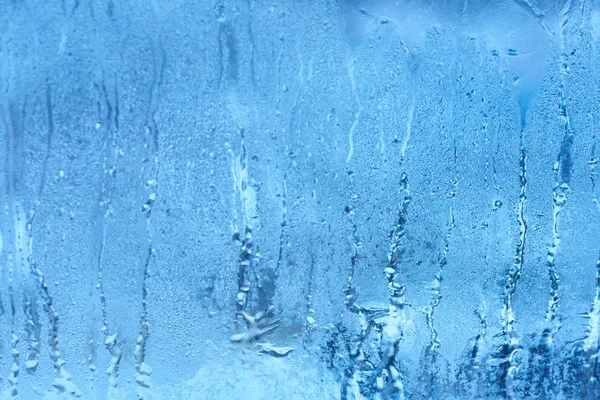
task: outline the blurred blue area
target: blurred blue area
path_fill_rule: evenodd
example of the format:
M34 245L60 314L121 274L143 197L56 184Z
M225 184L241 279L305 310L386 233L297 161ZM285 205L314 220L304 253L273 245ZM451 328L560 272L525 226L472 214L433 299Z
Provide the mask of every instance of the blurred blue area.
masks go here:
M0 399L544 399L600 399L600 186L597 169L600 152L600 7L597 1L390 1L349 0L229 1L0 0Z

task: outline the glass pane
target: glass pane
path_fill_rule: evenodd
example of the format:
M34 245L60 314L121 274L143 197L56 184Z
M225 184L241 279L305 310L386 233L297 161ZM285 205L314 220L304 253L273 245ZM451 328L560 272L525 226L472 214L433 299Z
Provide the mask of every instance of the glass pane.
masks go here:
M0 399L361 399L600 398L600 182L597 168L600 151L600 5L595 1L394 1L390 0L238 1L0 0Z

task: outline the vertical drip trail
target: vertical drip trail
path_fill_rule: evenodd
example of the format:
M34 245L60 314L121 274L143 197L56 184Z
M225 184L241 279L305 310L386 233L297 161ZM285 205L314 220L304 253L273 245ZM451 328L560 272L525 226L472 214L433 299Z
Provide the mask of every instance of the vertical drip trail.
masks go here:
M360 307L355 304L359 293L353 282L358 258L358 250L360 246L360 240L358 236L358 228L354 219L355 213L354 204L358 197L355 191L353 176L353 171L350 166L351 161L354 153L354 131L360 122L360 118L362 111L362 106L357 89L354 71L355 65L358 60L355 58L350 58L347 65L348 75L351 85L351 90L358 109L355 114L355 117L348 133L348 138L349 150L347 155L345 171L348 178L348 185L350 193L350 198L344 210L352 229L352 246L350 260L350 266L345 290L344 309L340 315L336 326L340 334L344 337L342 322L344 316L347 311L357 313L361 318ZM358 396L360 385L358 381L358 359L360 356L365 333L363 329L355 349L352 349L352 345L346 344L347 349L349 354L350 362L345 371L342 387L342 398L347 399L350 393L354 393L354 396Z
M586 369L587 381L583 383L586 390L588 386L597 386L600 381L600 377L596 371L598 371L598 360L600 357L600 252L596 263L595 286L595 292L590 311L584 316L588 318L588 324L583 342L582 349L584 353L584 360L583 365ZM600 214L600 202L596 190L596 184L598 177L597 169L598 163L598 138L597 129L593 115L591 115L593 133L591 154L588 163L590 170L590 178L592 190L592 201L597 206Z
M353 285L353 281L360 243L354 218L354 207L352 203L358 198L353 192L353 172L348 166L354 151L353 135L362 111L362 105L357 93L354 75L354 64L357 59L351 59L348 68L352 90L359 108L349 133L350 150L347 159L347 171L351 193L351 202L345 209L352 226L353 248L345 302L346 309L357 315L360 321L361 329L357 339L353 338L350 344L345 336L341 324L344 312L340 315L340 319L337 325L339 333L345 340L350 359L350 365L346 368L342 390L342 398L361 398L363 394L369 393L384 397L405 399L403 376L397 355L403 335L403 326L408 318L405 307L411 307L404 298L405 286L397 281L405 246L405 233L406 216L411 199L410 189L406 172L401 172L400 185L401 200L396 223L390 234L390 250L388 254L388 262L384 270L388 288L389 304L387 308L375 307L362 307L355 302L359 294ZM415 105L415 93L412 89L408 106L405 136L402 141L400 167L404 170L405 154L411 134ZM364 348L366 341L373 332L378 332L380 345L378 361L370 360ZM415 68L411 68L411 90L415 85ZM410 59L410 51L405 50Z
M457 138L454 123L454 112L456 97L456 90L453 91L449 109L449 125L452 159L452 174L450 182L451 188L447 194L450 200L446 230L443 240L443 247L438 254L437 270L432 284L429 288L432 293L431 303L424 310L427 325L430 332L430 340L428 345L424 348L425 370L423 375L422 392L422 397L428 397L435 396L437 383L441 378L439 371L435 371L440 343L434 321L435 311L443 297L441 287L444 276L444 271L448 263L448 257L450 246L450 242L455 225L455 217L454 213L455 205L455 199L459 182L458 173ZM414 100L411 105L411 119L414 106ZM451 70L454 70L455 59L453 60ZM466 124L466 116L463 126L463 135Z
M311 242L309 278L306 297L306 316L303 336L303 345L306 350L309 350L308 347L312 340L311 334L315 328L316 321L314 317L317 313L313 305L313 299L315 275L316 264L315 253L315 248L318 248L311 239ZM316 175L316 169L313 163L313 178L311 195L313 200L317 203L316 186L318 179Z
M516 210L516 218L519 228L519 235L515 252L514 261L507 274L504 295L504 302L501 315L502 325L502 336L504 340L501 348L500 383L500 389L505 397L511 399L515 398L514 387L514 376L518 367L515 357L516 353L522 349L519 338L514 329L514 325L516 321L513 308L513 298L523 271L527 222L524 215L527 196L527 159L528 157L525 145L525 138L524 127L522 127L520 133L520 147L519 176L520 186L519 199Z
M231 157L231 172L233 179L233 190L232 197L233 219L232 223L233 241L240 246L238 258L237 284L235 321L236 331L245 328L245 333L236 333L230 337L230 342L241 343L250 343L278 327L278 321L273 322L268 318L263 319L267 314L272 315L274 308L269 305L268 310L257 310L264 291L263 284L258 267L261 259L261 255L254 241L254 232L259 226L259 217L257 203L257 193L249 173L249 160L246 144L246 129L248 121L247 107L238 100L239 94L237 88L239 76L239 68L238 57L239 50L233 27L223 19L219 34L219 49L221 77L221 84L226 86L226 95L229 110L236 124L239 136L240 154L235 154L230 144L226 142L226 148ZM248 2L249 23L251 23L252 7ZM238 207L241 212L241 222L238 216ZM255 51L253 46L250 52Z
M423 393L428 397L434 395L433 386L434 380L438 379L437 374L434 368L437 357L437 351L440 345L440 341L438 337L438 333L435 327L434 320L435 310L440 303L443 297L441 287L444 275L444 270L448 263L447 259L449 251L449 245L452 233L455 226L454 209L454 200L456 183L453 183L454 188L449 194L451 201L446 232L443 242L443 248L439 256L438 267L432 284L429 288L432 293L432 298L431 303L422 311L425 313L426 323L430 331L430 339L429 344L425 347L424 354L427 369L425 378L429 379L422 387Z
M30 374L35 371L39 363L39 358L41 338L41 325L39 319L39 315L37 311L37 303L35 297L31 296L24 304L24 309L26 317L25 330L27 334L27 352L28 352L25 363L25 367Z
M231 224L232 237L234 241L242 243L239 231L239 226L238 222L239 220L237 208L237 196L240 184L239 174L239 170L236 157L229 143L224 143L231 160L232 192L231 200L233 217ZM241 263L242 262L241 257L238 261L240 265L238 267L238 289L236 295L236 314L240 312L241 307L245 302L245 295L242 290L242 282L240 281Z
M234 177L234 190L239 194L242 211L244 231L243 236L240 233L236 223L234 227L234 239L240 242L241 248L239 256L238 279L238 289L236 305L238 314L245 311L247 305L251 287L251 274L260 260L255 247L253 237L253 231L255 227L257 217L256 210L256 194L254 189L249 182L248 171L248 162L244 129L240 127L238 130L240 135L241 153L238 158L229 150L232 157L232 173ZM237 211L235 218L237 221ZM258 286L261 281L257 281Z
M387 280L389 304L382 333L382 352L385 356L387 381L386 394L401 399L405 399L404 377L399 368L397 357L400 342L403 337L403 331L406 320L406 307L412 307L406 300L404 296L406 286L398 281L398 277L406 248L406 227L408 210L412 197L407 174L405 170L406 152L411 136L416 100L416 76L418 67L412 53L401 43L407 56L410 69L409 101L404 136L401 146L400 163L401 173L399 189L402 197L398 209L396 224L390 232L390 249L388 253L388 261L384 271Z
M414 92L415 88L415 79L414 75L411 79L411 89L407 118L405 131L405 135L402 141L401 153L401 157L402 163L404 163L406 151L411 137L412 131L412 124L414 116L416 97Z
M402 197L398 211L396 223L390 234L391 243L388 255L388 262L384 270L387 281L389 302L388 313L383 332L383 350L387 356L390 382L390 393L404 399L404 385L403 378L395 364L398 345L403 335L402 329L405 319L404 308L409 305L406 301L404 294L406 288L404 284L398 283L398 276L400 271L403 255L406 250L405 236L408 210L411 200L411 194L407 174L403 171L400 181L400 190Z
M283 260L284 244L285 234L287 227L287 177L289 170L285 174L283 179L282 188L283 190L281 203L282 209L282 214L280 226L281 226L280 234L279 239L279 244L278 257L276 265L276 273L280 270L281 264Z
M438 348L440 344L436 330L434 326L434 313L442 298L441 285L444 274L444 269L448 263L447 259L449 251L449 246L452 233L455 227L454 202L458 180L454 180L452 183L453 189L447 194L451 199L447 227L443 242L443 247L441 255L439 259L438 266L431 289L433 294L432 303L427 307L426 314L426 321L431 333L430 343L427 350L433 352Z
M61 356L59 345L58 333L59 329L59 315L53 303L53 299L43 273L39 268L33 256L33 225L37 208L40 204L46 182L47 166L50 155L54 133L53 108L50 82L47 81L45 102L47 117L47 145L46 154L43 161L43 165L42 174L36 200L33 207L29 212L27 218L22 220L25 224L24 229L24 233L27 241L25 253L27 254L27 259L22 261L29 264L30 272L39 285L40 294L44 303L44 309L48 313L49 321L49 337L48 341L50 348L50 355L55 372L55 376L53 385L59 394L64 393L72 397L81 397L81 392L74 383L70 381L71 376L64 367L65 363Z
M236 124L239 137L240 153L235 155L230 144L226 143L227 150L231 157L231 173L233 178L232 197L233 219L232 223L233 241L240 246L238 258L236 305L235 321L237 329L245 326L248 331L244 334L234 334L230 340L236 342L253 340L263 334L257 325L266 313L254 310L255 316L248 315L248 309L254 299L258 300L264 292L258 269L261 256L254 241L254 231L259 227L259 221L257 203L257 194L249 173L249 158L247 153L246 138L247 115L245 113L245 108L238 99L239 94L237 90L239 68L238 61L238 47L232 26L224 23L220 27L219 40L219 47L221 63L221 85L226 85L226 97L228 101L228 107ZM252 6L248 2L248 15L252 16ZM238 214L238 207L241 212L241 222ZM256 285L257 292L250 290ZM249 51L254 52L254 45ZM255 78L251 69L252 80ZM250 17L248 24L252 22Z
M11 337L11 355L13 363L9 374L7 379L10 387L9 391L12 398L17 399L19 398L18 381L18 377L20 370L20 360L19 358L20 354L18 348L19 338L13 330Z
M141 273L142 279L141 285L142 291L142 311L139 326L139 333L134 351L134 356L136 364L136 372L137 394L139 399L145 399L151 384L151 378L152 368L145 362L146 346L149 335L148 302L148 288L147 284L150 264L156 252L154 247L151 228L152 210L157 197L158 185L158 175L160 167L159 133L156 116L160 103L160 93L162 86L165 67L167 59L162 37L162 29L159 25L158 53L153 49L153 78L149 90L149 101L146 119L144 151L145 155L142 160L141 173L141 186L144 197L144 202L141 209L145 218L146 248L145 255L142 255L142 269ZM106 346L110 347L114 341L113 337Z
M252 27L252 21L254 20L253 13L253 5L251 0L247 0L248 15L248 19L247 32L250 45L250 73L253 86L256 87L255 66L255 52L256 54L255 46L256 48L254 35Z
M26 333L27 353L25 366L30 373L35 371L39 363L40 335L41 328L37 308L37 294L31 292L27 293L22 293L25 297L23 305L23 309L25 316L25 324L24 329ZM17 250L20 254L19 261L22 267L32 262L32 258L33 246L26 243L25 240L33 233L29 231L33 227L26 224L24 214L21 209L20 212L17 204L17 219L19 228L17 228ZM33 213L38 206L42 195L43 188L45 185L47 165L51 150L53 131L54 133L54 124L51 115L51 90L47 80L45 103L47 119L48 133L46 145L46 154L42 163L42 173L39 191L37 194L37 200L33 207ZM25 119L26 102L24 103L21 121L21 131L24 135L23 127Z
M346 297L345 302L346 308L350 308L354 303L358 294L353 284L353 281L358 254L358 248L361 244L357 234L357 227L354 218L355 212L353 204L358 197L354 192L353 170L349 167L354 151L354 132L360 121L360 117L362 112L362 105L357 91L354 70L357 59L353 57L348 64L348 72L351 84L352 93L355 99L358 109L348 135L349 145L349 149L346 161L346 172L349 180L350 196L350 201L345 210L352 227L352 236L353 242L352 247L351 264L346 291Z
M487 327L486 302L485 296L488 290L490 269L491 263L490 258L491 238L489 226L491 222L493 209L494 208L490 207L486 220L483 224L484 231L485 245L484 253L482 261L484 279L479 308L475 312L479 319L480 325L478 332L472 341L472 347L468 347L456 375L456 379L459 384L459 389L462 396L465 397L469 396L473 397L479 393L483 369L482 368L482 352L486 336ZM486 104L485 98L482 98L482 108L481 115L484 121L480 129L483 131L483 143L485 166L484 164L483 178L484 188L486 195L486 201L492 202L492 188L495 184L496 178L493 170L494 166L494 157L490 150L490 137L488 128L489 124L488 115L485 110ZM494 185L489 185L491 180Z
M253 189L248 184L247 180L246 161L247 163L245 144L243 130L239 129L241 144L241 154L236 156L228 143L225 144L231 157L231 173L233 178L232 197L233 219L232 224L233 240L240 243L240 251L238 259L237 289L236 300L236 317L244 311L246 306L249 290L250 292L250 282L247 276L252 256L252 236L248 224L248 219L244 209L246 209L245 202L249 199L245 192ZM238 223L239 219L237 209L237 200L238 194L241 205L244 229L244 236L241 235Z
M273 274L273 281L276 282L278 278L284 258L284 252L286 236L286 232L288 228L288 219L287 221L288 208L287 187L288 175L291 169L296 166L296 162L292 161L288 166L284 175L282 182L281 207L282 211L280 227L281 227L278 241L279 245L277 260ZM267 309L271 309L273 300L272 297L267 299Z
M350 164L354 151L354 132L360 121L361 114L363 108L359 97L357 93L356 82L355 80L354 69L357 59L352 57L348 63L348 72L351 84L352 93L355 99L358 109L355 114L354 120L349 132L348 136L349 150L347 155L346 164Z
M33 372L39 363L39 342L41 341L39 335L41 329L37 311L37 295L36 291L26 290L22 293L23 298L22 302L23 312L25 318L24 325L25 336L24 341L27 347L27 354L25 358L25 366L29 372ZM17 225L16 248L18 255L17 262L21 270L25 270L32 259L32 247L27 243L28 235L25 213L17 206Z
M281 197L281 203L282 213L280 226L279 245L277 260L273 271L266 274L272 275L272 283L273 289L270 291L262 291L259 295L259 304L260 308L264 308L265 303L268 310L273 309L273 305L274 289L279 278L279 272L284 259L285 241L288 228L288 211L287 184L290 171L298 165L295 161L290 161L285 171L282 182L282 194L277 193L277 197ZM300 134L300 130L295 131L294 122L294 116L297 114L300 101L306 83L304 76L304 63L300 54L298 54L299 69L298 74L298 84L292 90L295 94L295 99L290 109L289 132L296 132ZM284 128L280 128L283 136L284 151L291 156L295 153L285 145L287 135L284 134L288 131ZM278 109L277 116L281 115ZM308 80L310 80L310 70L309 72Z
M501 97L498 95L497 111L496 118L498 123L495 136L496 144L495 152L491 160L493 189L497 199L493 201L490 213L499 210L502 206L502 201L499 200L501 193L501 187L498 183L498 168L496 160L496 155L500 154L500 138L503 130L502 121L502 104ZM500 370L494 369L494 371L500 375L495 378L500 378L499 387L506 392L506 372L510 366L506 358L508 353L510 356L510 342L506 332L507 330L505 314L507 298L503 298L504 303L501 312L501 332L503 343L501 343L498 355L501 363ZM505 297L510 280L507 276L505 284ZM500 84L501 88L505 87L504 77ZM521 147L521 160L525 161L524 155ZM524 192L523 181L521 178L521 192ZM485 266L489 266L490 261L488 256L488 264ZM524 225L520 225L520 229L523 229Z
M310 255L310 260L309 279L306 298L306 314L305 327L303 337L303 344L306 350L311 340L311 334L315 326L316 321L314 317L316 311L313 307L313 299L314 287L316 259L315 258L315 251L316 245L313 244L309 247L311 248ZM312 198L316 201L316 184L319 180L316 176L316 169L313 163L313 166Z
M302 336L303 340L303 346L307 351L309 350L308 346L310 342L310 335L313 329L313 327L316 321L313 315L315 315L315 311L313 308L313 292L314 290L313 285L315 266L316 261L313 252L311 252L310 257L309 281L308 283L306 299L306 318L304 326L304 331Z
M542 393L546 397L556 397L559 390L554 383L555 363L555 352L553 348L554 339L561 327L559 277L556 259L561 244L560 227L560 216L567 202L567 198L570 192L570 178L572 166L572 151L575 135L572 129L566 97L566 83L565 76L568 72L568 67L564 39L564 30L567 23L570 6L570 2L567 2L561 12L561 21L559 33L560 47L561 52L559 70L560 75L559 92L559 118L564 122L564 135L556 161L552 168L554 172L552 218L552 237L547 249L547 256L546 263L550 285L548 305L546 311L544 326L539 342L531 351L538 355L531 358L530 372L535 374L532 384L537 392Z
M482 97L482 108L481 115L484 121L480 129L483 131L483 141L485 164L483 174L484 191L487 195L485 199L490 204L486 220L483 224L485 241L485 247L482 262L484 270L484 276L479 310L474 311L480 320L480 329L472 341L472 347L468 348L462 365L457 376L458 381L462 379L461 390L465 396L477 397L485 393L486 377L485 361L488 355L484 353L486 351L487 317L488 306L486 300L494 271L491 254L493 247L492 243L493 231L490 227L495 212L501 208L502 203L498 198L500 188L498 184L496 162L496 155L499 151L499 136L502 129L501 120L502 116L501 99L499 95L495 107L496 112L495 119L497 123L493 132L493 138L490 137L489 116L486 107L486 99ZM492 140L496 141L496 148L493 147ZM494 108L488 107L490 111Z
M584 315L588 320L585 336L582 344L583 356L583 361L576 366L583 365L585 373L583 376L583 392L587 392L589 388L598 390L600 382L599 365L598 361L600 358L600 251L598 257L595 267L595 292L589 312ZM600 195L598 191L598 172L597 170L600 159L599 148L599 127L594 110L590 110L588 114L591 120L592 138L590 157L587 163L590 173L591 192L592 196L591 200L594 204L598 212L595 216L600 216ZM593 41L591 46L592 54L597 54L597 41ZM597 70L596 65L592 63L592 69L593 75L597 77ZM596 224L599 218L595 218ZM583 3L581 7L583 13Z
M396 305L404 304L403 295L405 287L396 283L396 279L401 260L401 256L404 251L403 240L405 233L406 216L411 199L410 189L406 172L404 172L405 166L405 153L411 136L415 105L415 96L414 77L412 77L409 99L409 104L405 129L405 135L402 141L400 166L403 171L400 180L400 190L403 196L399 206L396 224L390 234L391 244L390 252L388 254L388 264L384 272L385 272L388 282L388 291L391 304Z
M273 317L274 306L270 305L266 310L254 310L252 314L248 311L248 307L251 284L250 278L254 278L259 293L262 293L262 285L258 270L258 265L261 256L254 243L253 231L258 225L258 216L256 192L249 180L245 132L242 127L238 127L241 145L241 153L239 157L235 156L229 144L226 144L232 160L234 222L232 227L234 232L233 238L240 243L241 248L238 260L238 291L236 297L236 326L245 326L245 332L233 334L230 338L230 342L247 344L252 343L276 329L280 324L279 319ZM244 237L240 237L239 229L237 224L238 218L236 208L236 194L239 195L242 211L244 230ZM264 344L266 352L270 344Z
M10 301L11 315L11 353L12 363L10 372L7 378L9 388L8 391L12 399L19 399L18 381L18 377L20 370L20 360L18 346L19 341L18 328L17 302L14 300L17 296L15 287L18 281L17 272L15 266L17 235L16 229L18 225L9 223L8 226L9 233L8 237L12 239L8 243L8 288ZM16 221L16 193L15 187L17 168L15 159L18 152L16 133L19 128L14 113L14 108L12 104L8 104L6 111L2 113L4 124L6 128L6 151L5 158L7 165L5 172L6 189L5 194L5 207L4 212L7 221ZM26 105L23 105L23 113L24 113ZM22 133L22 125L20 130Z
M501 203L493 200L493 188L497 187L497 182L495 166L495 157L493 153L490 157L490 149L489 124L487 112L482 112L485 121L483 125L484 137L485 160L484 179L485 189L489 196L487 199L492 205L489 210L486 222L484 227L486 240L483 261L485 277L484 279L480 313L479 313L482 324L486 325L486 306L485 295L489 286L489 276L491 268L491 260L490 253L492 237L490 233L490 224L492 217L492 212L498 209ZM500 108L498 104L498 125L500 122ZM492 185L490 185L490 168L492 173ZM485 98L481 100L485 105ZM484 336L481 336L481 340L484 340ZM478 349L482 346L478 344Z
M406 212L410 201L410 192L405 173L401 179L402 192L404 197L400 205L397 223L390 235L392 241L387 265L384 271L387 279L390 297L390 303L388 307L363 307L355 303L357 293L352 286L347 287L346 308L358 316L361 328L360 333L349 343L341 327L342 314L338 323L338 331L344 339L351 363L346 369L342 390L342 399L357 398L363 398L362 394L370 393L385 398L395 398L404 399L404 384L396 355L398 351L399 344L403 336L402 327L406 318L403 311L405 306L409 306L403 297L405 286L394 281L398 272L401 254L405 251L402 241L405 235ZM368 338L374 332L378 334L378 341L383 345L378 349L379 360L370 360L366 352L365 345ZM365 372L361 369L366 367Z
M11 353L13 364L8 378L10 395L14 398L18 398L18 376L21 370L20 355L18 348L20 340L18 333L19 318L17 312L17 286L27 286L21 279L25 276L20 273L29 273L39 290L39 295L49 319L49 330L48 343L50 347L50 356L54 370L53 386L57 393L73 397L80 397L81 393L75 384L70 381L70 376L64 367L64 361L61 356L58 340L59 316L43 274L36 262L33 253L33 225L37 208L41 202L46 182L47 167L51 152L55 127L54 125L51 86L48 80L46 84L45 104L47 132L46 137L46 153L43 159L43 168L41 172L40 182L33 205L29 212L24 212L19 198L23 196L20 190L23 178L24 126L27 102L23 103L20 120L12 104L8 104L8 112L4 113L4 122L7 129L6 158L7 162L6 177L7 184L5 214L8 221L12 221L11 231L12 241L10 245L8 258L9 270L9 292L11 304ZM37 337L29 338L29 353L24 367L32 371L38 366L39 345L37 335L40 329L34 308L37 295L30 292L30 299L24 302L26 322L25 331Z
M388 395L401 399L405 399L404 378L398 367L397 352L403 336L403 327L407 319L405 307L411 307L404 297L406 286L398 281L398 277L406 248L406 228L408 209L412 198L407 173L405 172L406 152L411 135L416 99L416 66L412 65L411 53L405 47L405 51L409 58L409 63L411 67L411 82L405 132L401 147L400 167L402 171L399 184L401 197L395 225L390 233L390 249L388 253L388 260L384 272L387 281L389 304L382 333L382 352L385 356L386 365L387 385L386 391Z
M107 115L101 119L106 121L105 136L103 145L102 184L98 207L95 214L96 230L95 234L96 262L96 288L98 292L100 303L102 323L101 331L104 338L103 342L111 357L110 365L107 369L109 388L109 393L115 393L118 385L119 370L123 352L121 346L117 345L118 333L110 335L107 313L103 274L103 262L106 245L106 224L112 213L111 205L113 192L115 187L119 153L117 141L119 129L119 102L118 83L115 76L114 99L114 109L103 78L101 86L96 88L104 99ZM89 363L92 371L97 370L92 356ZM96 123L96 129L102 129L102 123ZM100 114L102 108L99 101L98 108Z
M554 337L558 332L561 326L559 311L560 300L559 285L559 277L556 265L556 257L560 244L559 219L561 212L565 207L570 190L570 177L572 165L572 151L575 135L572 129L565 92L566 87L565 76L568 72L567 56L565 52L564 35L563 31L567 22L571 2L567 2L562 12L560 50L561 48L561 61L560 70L561 78L559 92L560 99L559 106L559 116L564 122L564 129L565 133L557 159L553 167L554 174L553 195L552 241L548 249L547 263L550 282L550 297L546 314L545 326L542 337L546 347L550 347Z

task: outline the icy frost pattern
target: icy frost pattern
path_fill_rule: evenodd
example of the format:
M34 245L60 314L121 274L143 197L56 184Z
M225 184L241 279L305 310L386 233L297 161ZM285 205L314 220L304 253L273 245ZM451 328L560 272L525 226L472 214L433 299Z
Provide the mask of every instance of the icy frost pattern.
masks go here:
M597 168L600 155L600 5L593 1L497 1L461 2L368 0L310 1L0 1L0 399L77 398L96 399L238 399L600 398L600 228L600 187Z

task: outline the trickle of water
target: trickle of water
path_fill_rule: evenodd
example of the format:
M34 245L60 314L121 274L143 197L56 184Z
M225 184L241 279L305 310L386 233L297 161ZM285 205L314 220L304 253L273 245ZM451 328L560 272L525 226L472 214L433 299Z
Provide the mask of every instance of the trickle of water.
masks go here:
M600 7L592 1L440 2L434 3L355 0L262 3L250 1L47 2L34 5L0 0L0 357L0 399L378 399L595 399L600 397L600 244L599 124Z

